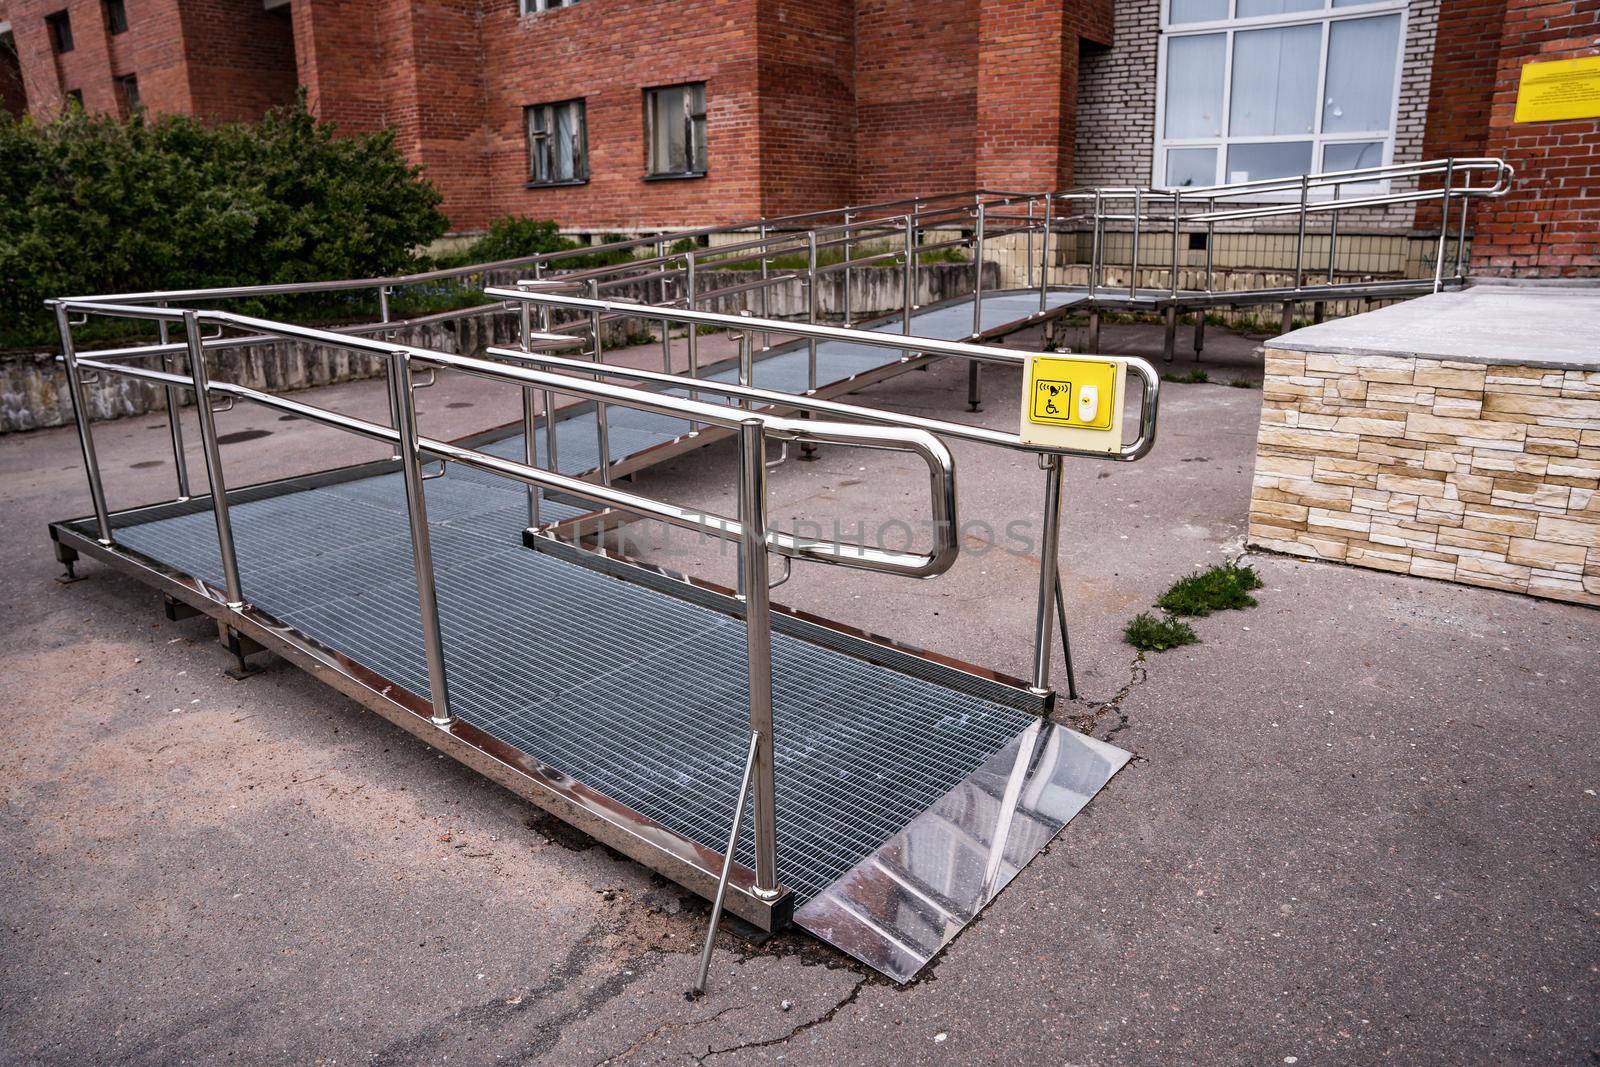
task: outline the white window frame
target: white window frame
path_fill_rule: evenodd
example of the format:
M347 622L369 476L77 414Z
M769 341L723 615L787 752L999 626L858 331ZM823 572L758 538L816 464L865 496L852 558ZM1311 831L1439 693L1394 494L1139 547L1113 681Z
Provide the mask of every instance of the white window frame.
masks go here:
M519 16L523 17L535 15L562 8L572 6L578 0L518 0Z
M1152 188L1173 189L1166 181L1168 150L1188 148L1216 148L1215 184L1225 184L1227 152L1231 144L1312 141L1312 171L1321 171L1324 150L1328 145L1382 143L1380 167L1393 163L1409 26L1408 0L1384 0L1338 7L1326 0L1320 9L1242 18L1231 17L1239 0L1228 0L1229 18L1199 22L1169 23L1170 0L1160 0L1160 28ZM1260 135L1230 135L1234 34L1254 29L1286 27L1309 24L1322 25L1315 107L1315 130L1308 134ZM1382 15L1399 15L1393 88L1387 131L1323 133L1328 52L1332 23ZM1220 135L1213 138L1166 138L1165 128L1169 42L1175 38L1219 33L1225 34ZM1388 180L1344 187L1344 192L1380 193L1389 191ZM1261 193L1251 198L1267 202L1297 200L1299 195L1286 191L1282 193ZM1333 191L1326 189L1312 191L1312 199L1331 199Z

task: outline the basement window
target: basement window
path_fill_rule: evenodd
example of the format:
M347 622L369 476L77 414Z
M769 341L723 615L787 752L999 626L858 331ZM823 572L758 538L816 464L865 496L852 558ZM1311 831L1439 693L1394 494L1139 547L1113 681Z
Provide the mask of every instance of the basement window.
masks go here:
M125 4L124 0L103 0L103 5L107 30L112 35L117 35L127 31L128 25Z
M1158 76L1158 136L1154 183L1163 188L1201 187L1381 166L1392 159L1407 13L1404 0L1164 0Z
M524 109L528 151L528 186L576 184L587 180L587 138L585 101L579 99L529 106Z
M647 155L647 178L683 178L704 176L707 171L707 132L704 82L648 89L644 92L645 128Z
M571 6L578 0L518 0L519 8L519 15L524 16L536 15L548 11Z
M53 50L58 54L73 51L74 43L69 13L63 10L46 16L45 21L48 29Z

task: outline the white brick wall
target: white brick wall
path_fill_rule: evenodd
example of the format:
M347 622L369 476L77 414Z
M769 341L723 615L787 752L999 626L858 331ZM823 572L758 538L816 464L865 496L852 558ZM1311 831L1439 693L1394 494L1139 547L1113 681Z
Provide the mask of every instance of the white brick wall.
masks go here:
M1080 87L1074 185L1151 185L1154 150L1159 30L1159 0L1115 0L1114 43L1110 49L1087 52L1080 62ZM1421 160L1439 0L1410 0L1397 121L1394 162L1403 163ZM1414 218L1411 205L1341 215L1342 234L1408 231ZM1249 227L1259 231L1270 227L1259 219ZM1269 228L1293 229L1293 220Z

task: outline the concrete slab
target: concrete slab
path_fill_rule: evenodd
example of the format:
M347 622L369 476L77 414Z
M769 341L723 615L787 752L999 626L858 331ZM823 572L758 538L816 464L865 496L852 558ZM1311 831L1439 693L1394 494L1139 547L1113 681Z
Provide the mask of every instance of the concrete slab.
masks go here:
M1421 357L1483 363L1510 364L1589 370L1600 368L1600 289L1590 285L1517 286L1475 285L1460 291L1438 293L1395 304L1358 316L1332 320L1298 330L1272 341L1273 347L1294 350Z
M917 982L900 991L798 933L756 943L732 929L718 941L709 996L686 1002L706 909L283 665L242 683L221 674L230 661L202 622L166 623L150 590L86 565L82 583L57 586L43 524L89 508L70 431L0 438L0 699L8 711L8 742L0 751L0 1061L169 1063L351 1061L382 1063L993 1062L1543 1062L1584 1060L1600 1040L1600 935L1594 922L1600 763L1600 613L1494 592L1265 556L1260 608L1196 621L1203 644L1142 660L1119 642L1119 627L1181 573L1237 553L1247 505L1259 392L1181 383L1165 387L1161 443L1140 465L1075 464L1069 476L1065 563L1085 700L1062 715L1138 758ZM981 662L1024 668L1034 561L1004 551L1005 523L1035 504L1040 472L972 450L958 452L966 517L998 519L1000 543L932 582L829 582L807 567L774 595ZM910 467L873 487L880 457L828 449L774 471L775 514L889 518L921 502ZM221 415L226 460L239 483L372 457L337 434L241 408ZM114 507L159 499L171 490L162 421L137 417L97 428ZM428 432L448 435L515 418L518 400L484 383L448 377L418 397ZM731 451L711 448L636 483L672 499L710 499L730 485ZM910 409L964 418L965 374L950 363L873 389ZM381 418L386 403L377 382L301 394L342 411ZM1015 411L1016 380L988 374L984 419L999 425ZM711 557L706 575L727 581L733 560Z

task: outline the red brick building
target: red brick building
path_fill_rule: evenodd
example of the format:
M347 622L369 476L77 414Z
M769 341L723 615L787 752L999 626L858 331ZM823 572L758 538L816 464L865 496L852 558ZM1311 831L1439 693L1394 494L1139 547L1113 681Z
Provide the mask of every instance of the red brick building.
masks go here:
M926 0L253 0L0 0L0 104L49 116L75 95L92 111L188 112L219 120L252 118L305 87L313 110L351 130L393 126L404 149L440 187L455 229L472 232L504 213L554 218L571 231L648 231L975 187L1034 190L1075 184L1193 185L1453 155L1506 154L1527 180L1481 219L1474 259L1485 269L1546 273L1599 271L1600 141L1596 120L1517 124L1512 115L1520 69L1526 61L1600 54L1600 4L1586 0ZM1405 236L1434 221L1409 209L1373 213L1370 232L1395 237L1397 264L1407 257Z

